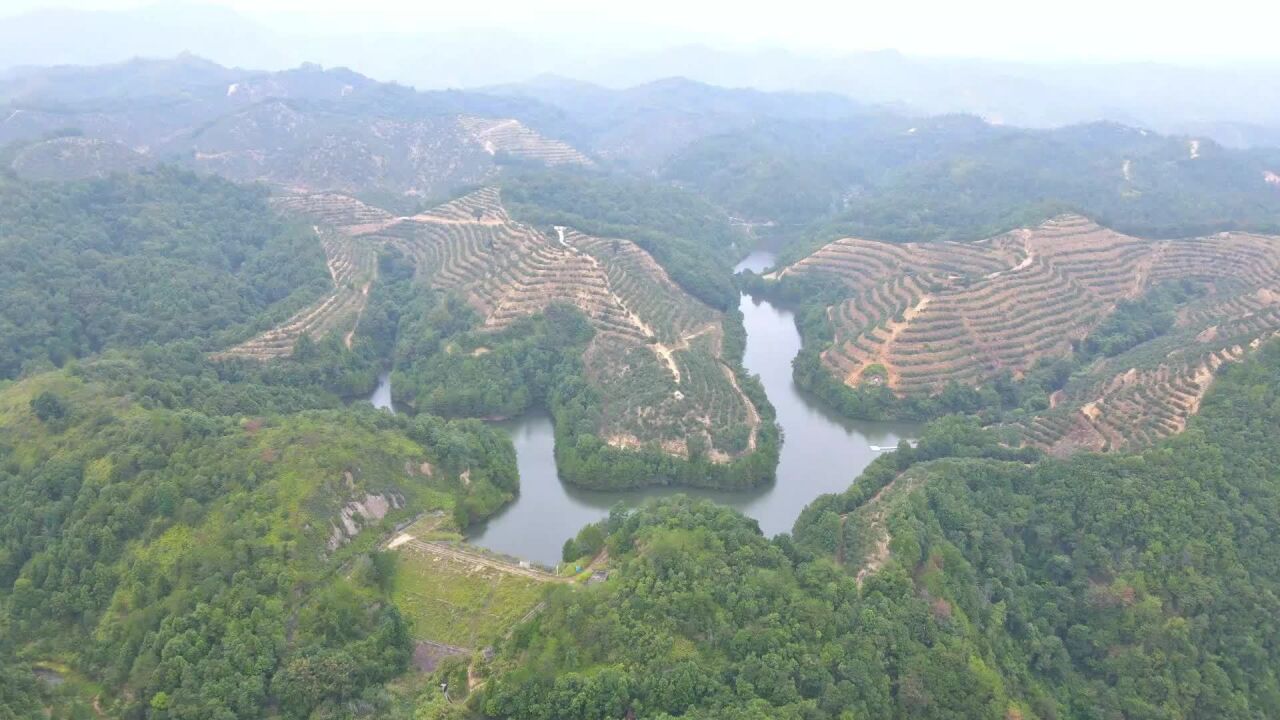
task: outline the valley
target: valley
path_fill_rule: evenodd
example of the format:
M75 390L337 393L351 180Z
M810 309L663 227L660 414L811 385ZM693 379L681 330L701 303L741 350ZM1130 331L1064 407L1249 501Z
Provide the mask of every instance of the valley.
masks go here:
M105 66L0 69L0 470L0 718L139 720L845 720L1262 719L1280 716L1280 444L1280 154L1106 121L1056 128L1018 128L972 116L923 117L837 95L717 87L679 78L612 88L552 77L482 88L418 91L341 67L248 71L185 55Z
M777 413L777 422L788 436L780 454L777 481L761 489L732 491L689 488L653 488L611 491L582 488L563 482L556 466L552 420L546 414L536 413L497 423L514 441L522 492L508 505L467 531L467 541L500 553L554 566L561 560L561 544L584 525L601 520L618 503L634 508L653 498L679 493L712 500L735 508L757 521L766 536L788 531L803 508L819 494L844 490L848 480L879 455L876 447L896 447L900 440L916 438L920 429L917 424L861 422L839 418L824 408L821 401L796 388L791 378L791 361L801 346L791 313L743 294L741 302L747 336L744 366L749 373L758 375ZM761 269L774 261L770 253L756 253L739 264L739 269ZM833 464L822 461L825 453L838 452L843 461ZM372 402L387 397L388 387L380 385Z

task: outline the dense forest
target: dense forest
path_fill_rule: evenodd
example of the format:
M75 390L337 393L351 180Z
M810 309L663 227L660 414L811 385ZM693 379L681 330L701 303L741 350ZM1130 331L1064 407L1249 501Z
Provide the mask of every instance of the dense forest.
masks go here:
M1280 629L1275 620L1280 581L1280 504L1275 485L1280 453L1271 437L1280 421L1280 347L1273 344L1257 360L1226 370L1187 433L1139 455L1087 455L1064 461L1012 457L976 424L950 421L935 425L916 449L883 459L845 495L820 499L798 521L794 535L766 540L748 518L704 502L665 500L634 512L616 512L599 527L617 570L603 587L554 594L547 612L517 632L494 666L495 674L474 702L490 716L518 718L675 717L708 718L1056 718L1265 718L1280 714ZM859 508L886 502L885 520L891 539L886 564L859 584ZM880 472L898 484L879 496L859 487Z
M315 228L273 211L270 190L164 167L94 180L37 183L0 171L0 720L464 719L849 720L869 718L1033 720L1262 720L1280 713L1280 339L1221 367L1185 431L1139 450L1054 458L1021 444L1012 423L1034 415L1088 368L1179 342L1178 314L1206 290L1191 281L1164 282L1124 299L1061 356L973 387L954 383L931 395L898 397L886 386L840 384L818 357L834 333L826 309L842 290L820 274L774 285L730 271L755 242L776 233L791 257L846 233L894 241L975 239L1069 209L1131 234L1173 236L1237 228L1280 230L1280 194L1262 178L1276 167L1274 151L1237 151L1106 123L1037 131L989 125L971 117L909 118L824 97L793 98L661 82L603 113L486 93L417 94L342 71L301 70L252 78L293 99L278 106L377 136L375 118L445 123L453 143L457 113L514 118L553 136L592 141L579 165L555 166L465 140L482 180L498 186L511 215L555 241L554 225L636 242L675 282L637 287L690 293L718 345L684 375L727 382L758 411L758 431L712 403L683 455L653 440L601 437L621 402L600 390L583 355L603 331L576 305L554 302L490 330L461 286L431 288L392 217L364 208L386 234L351 334L303 335L271 361L217 355L322 300L334 284ZM918 440L882 454L843 490L810 502L788 533L766 538L755 521L725 506L676 494L612 512L563 541L562 566L547 570L466 546L463 533L501 512L521 491L512 439L486 421L545 407L554 420L556 469L584 492L667 483L741 491L773 482L784 438L760 380L745 373L739 291L768 292L792 307L805 345L794 364L796 384L848 416L929 419ZM141 104L92 97L122 123L152 113L148 133L185 120L156 112L156 102L220 117L240 102L218 68L197 97L177 88ZM690 389L641 341L649 365L618 363L639 400L625 407L669 433L696 425L685 416L658 417L658 401ZM424 615L439 626L483 614L495 631L419 663ZM376 183L352 193L405 215L424 210L445 181L418 195ZM390 370L398 413L376 411L362 400ZM466 228L442 243L478 243L481 215L437 218ZM453 586L440 568L454 550L457 577L492 586L490 596ZM394 551L402 538L444 548L409 558ZM278 161L291 170L307 163L285 153ZM322 152L338 169L352 156ZM606 265L619 248L585 260ZM354 224L344 241L368 240ZM666 138L671 117L689 120ZM411 598L426 587L436 605Z
M1271 151L1226 149L1208 141L1197 141L1194 158L1187 139L1163 136L1118 124L1099 123L1048 130L1031 130L990 125L974 117L909 118L890 115L869 115L848 120L771 122L697 141L669 161L664 175L753 221L773 221L773 231L796 243L787 255L794 258L835 237L851 236L890 241L977 240L1071 210L1122 232L1149 237L1182 237L1229 229L1273 231L1280 227L1280 195L1264 178L1276 159Z
M47 368L111 348L181 340L198 342L206 349L223 346L286 316L323 292L329 284L323 255L311 229L287 224L268 210L266 190L168 169L76 183L28 183L0 176L0 248L6 259L0 275L0 378L14 378L24 370Z
M370 410L316 411L243 417L155 407L113 392L111 383L79 370L37 376L0 393L0 500L6 509L0 531L0 605L6 650L57 662L103 683L121 715L161 717L258 717L277 705L288 716L305 717L320 705L360 699L377 707L381 684L405 671L410 649L404 623L383 597L385 564L370 553L376 533L343 536L337 514L351 499L382 497L389 507L378 528L428 508L485 515L510 498L518 483L509 440L475 421L447 422L425 415L412 420ZM436 469L430 476L405 470L426 462Z

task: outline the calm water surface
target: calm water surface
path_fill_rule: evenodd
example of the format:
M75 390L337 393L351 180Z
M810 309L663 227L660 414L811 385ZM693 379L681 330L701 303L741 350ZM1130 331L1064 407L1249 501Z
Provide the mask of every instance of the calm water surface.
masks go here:
M390 371L385 371L380 374L378 384L374 392L370 397L370 401L377 409L386 409L395 412L395 408L391 396L391 390Z
M554 461L552 424L547 414L532 414L501 424L511 435L517 454L521 491L516 500L494 517L472 529L469 541L493 550L553 565L559 561L563 542L586 524L604 517L615 503L635 504L651 497L681 492L731 505L757 520L766 536L789 531L800 511L819 494L842 491L880 453L871 446L893 447L903 438L916 438L918 424L855 422L835 416L800 391L792 381L791 362L801 347L792 313L743 294L740 303L748 335L744 362L748 371L760 376L784 432L777 483L754 491L732 492L663 487L624 491L594 491L570 487L559 480ZM773 254L758 252L745 259L736 269L760 271L773 263Z

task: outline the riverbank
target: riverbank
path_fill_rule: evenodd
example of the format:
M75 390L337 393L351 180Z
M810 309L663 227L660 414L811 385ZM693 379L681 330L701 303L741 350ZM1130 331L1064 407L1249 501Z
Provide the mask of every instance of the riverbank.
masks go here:
M843 492L876 457L897 446L899 440L918 437L920 424L854 421L835 415L793 382L792 361L800 351L801 341L793 313L768 301L742 294L739 305L746 332L744 364L748 372L759 377L774 408L784 436L775 482L767 486L741 491L655 486L623 490L591 490L565 484L560 478L555 461L553 424L547 412L532 412L521 417L491 423L506 430L514 443L520 480L520 495L492 516L468 529L467 541L482 548L552 566L560 563L562 544L584 526L605 517L615 505L634 506L654 497L683 493L732 507L755 519L766 536L790 531L801 511L819 495ZM393 409L390 373L383 373L370 400L378 408ZM757 251L741 262L735 270L762 271L773 263L774 255Z
M744 364L748 372L760 377L785 435L775 484L742 492L658 486L618 491L585 490L561 482L555 465L554 434L550 417L540 412L496 424L507 429L515 446L521 485L519 496L495 515L469 529L467 541L492 550L552 565L559 561L562 544L585 525L605 517L614 505L633 506L653 497L682 493L728 505L756 519L766 536L789 531L801 510L819 495L844 491L873 459L900 440L918 437L919 425L911 423L880 423L851 421L834 415L794 385L791 362L800 349L800 339L792 313L771 303L744 295L739 299L747 336ZM753 253L735 269L762 270L774 261L769 253Z

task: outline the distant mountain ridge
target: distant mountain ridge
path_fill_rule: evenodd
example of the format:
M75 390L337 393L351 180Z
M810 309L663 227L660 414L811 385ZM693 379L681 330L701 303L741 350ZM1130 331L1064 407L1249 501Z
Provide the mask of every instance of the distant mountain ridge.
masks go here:
M485 181L503 161L590 164L590 159L562 142L542 136L511 115L537 119L556 114L533 101L454 91L429 93L378 82L345 68L326 69L313 64L275 73L232 69L186 55L166 61L138 59L112 66L35 68L9 72L0 78L0 144L15 143L9 166L24 177L43 179L90 177L164 162L221 174L237 181L261 181L286 187L356 191L379 190L418 196L446 195L453 187Z
M1168 237L1232 229L1277 230L1280 215L1280 149L1233 150L1200 135L1172 137L1117 123L1093 123L1047 130L995 125L973 115L913 116L828 93L767 92L717 87L685 78L668 78L618 90L553 76L476 91L422 91L374 80L351 70L308 64L281 72L230 69L186 54L170 60L134 60L113 66L32 68L0 74L0 163L27 178L62 180L168 163L290 189L378 194L381 203L443 200L471 186L490 182L504 165L577 166L683 188L705 198L783 243L829 239L836 232L897 240L976 239L1067 211L1081 212L1129 233Z
M749 88L716 86L674 75L622 89L612 89L555 75L542 75L528 82L484 88L488 92L508 97L525 97L559 109L574 120L580 141L597 154L646 171L654 170L685 146L703 138L745 129L764 120L835 120L884 111L833 93L765 92Z
M758 224L774 223L791 238L821 243L841 234L901 241L930 240L976 240L1069 211L1084 214L1132 235L1173 237L1236 229L1280 231L1280 188L1269 179L1280 165L1280 152L1267 149L1237 150L1198 136L1168 136L1115 123L1094 123L1051 129L1031 129L992 125L971 116L910 117L884 114L837 120L772 121L702 139L674 154L663 167L661 175Z
M550 72L613 88L637 86L678 75L714 85L761 90L835 93L869 104L890 106L915 114L971 113L995 123L1034 127L1051 127L1103 120L1148 127L1164 133L1204 134L1229 147L1276 145L1280 131L1280 65L1259 63L1193 67L1156 63L1030 63L967 58L917 57L889 50L816 57L776 48L725 50L694 44L670 46L669 40L648 51L622 29L571 43L565 37L528 36L489 26L461 32L349 33L326 37L270 28L224 7L174 3L114 12L49 10L0 19L0 68L24 65L97 64L122 61L135 56L162 58L189 51L224 64L279 70L310 60L330 66L349 66L378 79L399 82L420 88L483 87L515 83Z

